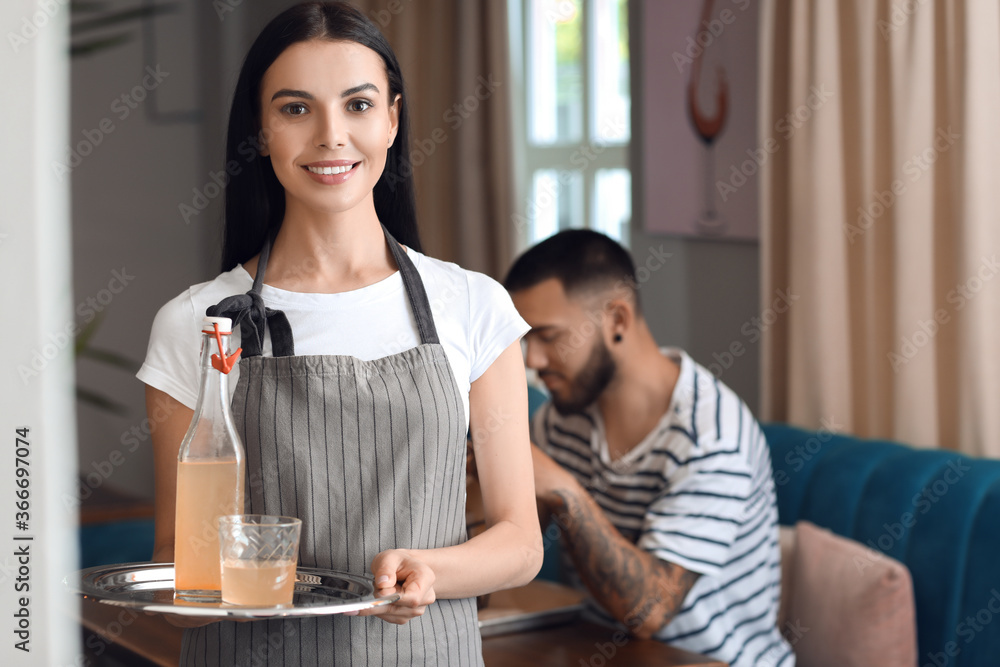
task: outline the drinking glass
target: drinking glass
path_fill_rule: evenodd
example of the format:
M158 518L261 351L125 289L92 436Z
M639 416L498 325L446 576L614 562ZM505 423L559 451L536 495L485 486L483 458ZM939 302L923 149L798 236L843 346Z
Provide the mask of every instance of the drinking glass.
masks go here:
M247 606L266 606L291 605L293 597L298 548L302 522L297 518L280 516L243 514L219 516L219 531L221 570L221 594L223 602Z

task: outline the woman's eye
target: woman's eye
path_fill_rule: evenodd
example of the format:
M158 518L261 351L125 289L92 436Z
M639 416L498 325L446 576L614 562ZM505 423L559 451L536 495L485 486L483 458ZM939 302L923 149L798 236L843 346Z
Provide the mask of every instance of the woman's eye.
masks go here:
M302 115L307 112L307 108L303 104L299 103L292 103L285 105L282 109L283 112L293 116Z
M370 101L362 99L357 99L350 102L348 106L351 111L359 112L363 112L373 107L373 105Z

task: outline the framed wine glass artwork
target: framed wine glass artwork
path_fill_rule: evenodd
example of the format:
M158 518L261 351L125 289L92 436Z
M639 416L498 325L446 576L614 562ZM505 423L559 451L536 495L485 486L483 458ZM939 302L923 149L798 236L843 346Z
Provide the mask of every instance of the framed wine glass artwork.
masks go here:
M757 191L761 167L780 146L780 135L759 137L757 128L758 4L755 0L719 0L683 1L641 0L642 97L640 115L643 137L640 161L643 182L642 193L647 232L715 239L754 241L758 236Z

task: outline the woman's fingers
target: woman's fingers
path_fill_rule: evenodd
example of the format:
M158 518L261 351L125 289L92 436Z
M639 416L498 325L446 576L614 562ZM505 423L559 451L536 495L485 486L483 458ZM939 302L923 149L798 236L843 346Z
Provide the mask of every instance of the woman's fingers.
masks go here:
M405 553L400 550L386 550L376 555L371 564L371 570L374 576L376 589L388 589L394 587L397 582L397 577L400 573L405 557Z
M394 594L400 595L400 599L394 602L351 613L351 615L370 616L378 616L386 621L394 623L401 624L424 614L427 606L434 600L427 601L427 596L422 594L416 587L407 592L402 585L387 589L381 589L376 592L376 597L383 597Z
M409 552L402 550L387 550L377 555L372 563L372 571L376 581L376 596L383 596L395 593L400 595L400 599L392 603L360 611L356 615L369 616L378 616L388 622L402 624L424 614L428 605L433 603L436 598L433 587L435 575L432 569Z

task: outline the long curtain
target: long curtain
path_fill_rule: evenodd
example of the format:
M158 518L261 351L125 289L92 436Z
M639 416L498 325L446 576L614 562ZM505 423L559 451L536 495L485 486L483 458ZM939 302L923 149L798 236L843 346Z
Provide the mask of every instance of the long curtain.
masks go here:
M957 449L975 455L1000 456L1000 50L1000 8L995 0L764 0L761 28L761 143L773 138L761 175L763 337L762 342L762 412L765 419L903 441L914 445ZM769 304L784 290L791 305L783 312L771 311Z
M506 0L351 0L381 28L398 56L406 81L411 119L412 158L422 242L426 253L499 278L512 260L514 192L511 146L511 114Z

